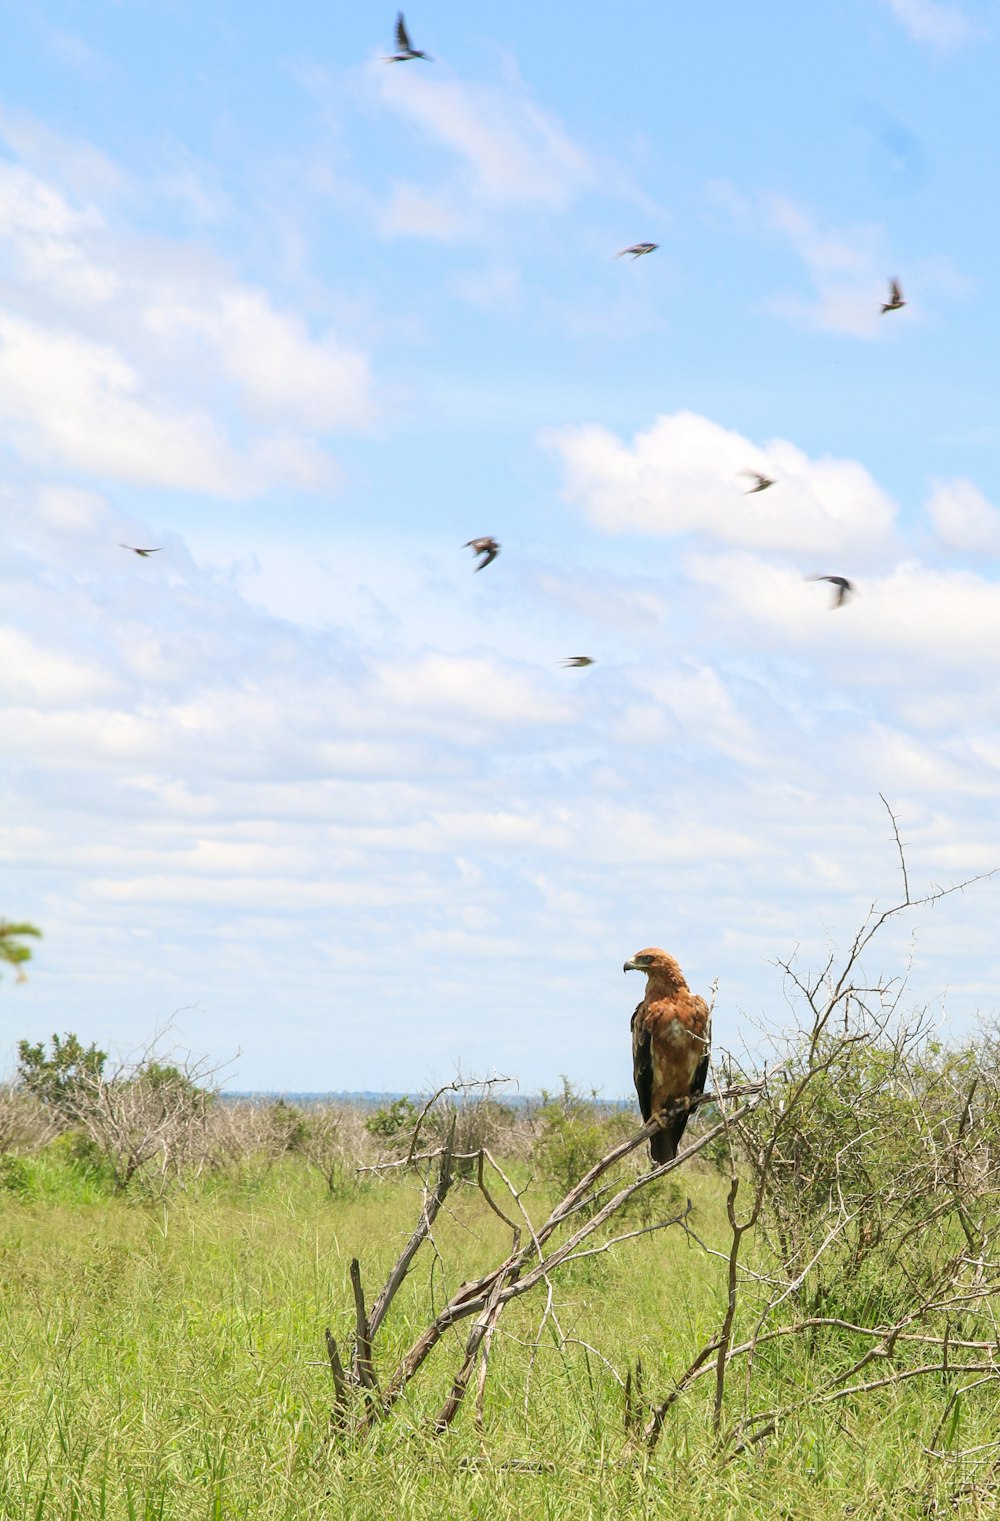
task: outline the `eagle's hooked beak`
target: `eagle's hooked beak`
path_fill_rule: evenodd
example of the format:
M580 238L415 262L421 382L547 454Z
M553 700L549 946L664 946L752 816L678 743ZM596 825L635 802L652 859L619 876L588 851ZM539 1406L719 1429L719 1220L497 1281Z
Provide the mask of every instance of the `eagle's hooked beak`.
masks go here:
M633 958L631 958L625 962L623 966L623 972L626 973L630 970L643 970L637 964Z

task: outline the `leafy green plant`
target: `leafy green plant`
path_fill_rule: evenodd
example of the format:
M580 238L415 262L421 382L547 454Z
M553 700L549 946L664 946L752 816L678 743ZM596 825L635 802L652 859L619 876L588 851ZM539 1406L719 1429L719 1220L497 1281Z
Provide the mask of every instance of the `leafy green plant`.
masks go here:
M406 1095L376 1110L365 1122L365 1129L369 1135L383 1141L395 1141L404 1133L412 1130L419 1113L417 1105Z
M30 959L32 954L32 948L20 943L25 936L41 937L42 931L32 924L25 922L15 923L0 919L0 961L4 961L15 968L15 980L19 982L27 981L26 975L23 970L23 963Z
M84 1047L75 1033L67 1032L63 1038L53 1033L48 1050L43 1042L33 1044L25 1040L18 1042L17 1083L66 1122L72 1119L76 1102L89 1083L101 1078L108 1055L94 1044Z

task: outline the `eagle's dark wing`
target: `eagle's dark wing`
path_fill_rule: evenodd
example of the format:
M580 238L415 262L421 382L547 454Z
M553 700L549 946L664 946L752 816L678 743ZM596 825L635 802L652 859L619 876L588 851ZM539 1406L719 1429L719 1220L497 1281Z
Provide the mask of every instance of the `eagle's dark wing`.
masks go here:
M652 1094L653 1072L650 1034L645 1030L640 1017L644 1006L640 1002L633 1015L631 1021L634 1081L642 1117L644 1122L648 1121L652 1113Z
M397 19L396 34L397 45L401 51L407 52L412 51L411 44L405 24L404 15L400 12Z
M892 303L899 303L902 299L902 294L900 285L898 281L894 279L890 282L891 298Z

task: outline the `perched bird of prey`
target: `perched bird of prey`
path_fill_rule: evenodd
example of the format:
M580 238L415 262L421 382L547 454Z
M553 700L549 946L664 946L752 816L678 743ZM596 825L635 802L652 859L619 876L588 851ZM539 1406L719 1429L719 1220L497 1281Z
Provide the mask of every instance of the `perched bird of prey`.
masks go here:
M642 242L630 246L618 252L615 257L621 257L626 254L630 255L635 259L643 255L649 254L657 249L659 245L652 242Z
M580 668L586 667L596 662L592 657L584 656L569 657L562 661L563 667Z
M844 577L833 575L813 575L807 579L830 582L836 588L831 610L838 608L844 604L850 594L855 591L854 583Z
M898 280L894 279L890 281L890 299L888 303L883 303L881 307L881 313L898 310L906 305Z
M760 472L747 469L739 473L754 480L757 483L749 489L746 494L753 494L764 490L776 483L774 478L768 477Z
M704 999L692 994L676 960L662 949L651 947L637 953L624 963L623 971L638 970L647 974L646 992L631 1020L634 1080L644 1122L673 1103L703 1093L709 1068L710 1012ZM674 1159L688 1119L688 1111L682 1108L668 1124L650 1138L650 1152L654 1164Z
M475 554L483 557L475 568L477 572L492 562L500 552L500 545L493 537L483 536L467 542L464 547L470 547Z
M403 13L399 12L397 17L396 30L396 37L397 53L383 58L383 62L406 61L419 58L428 61L433 61L428 53L413 49L406 27Z
M162 546L153 548L143 548L132 546L119 542L119 547L123 547L140 556L145 557L161 551Z

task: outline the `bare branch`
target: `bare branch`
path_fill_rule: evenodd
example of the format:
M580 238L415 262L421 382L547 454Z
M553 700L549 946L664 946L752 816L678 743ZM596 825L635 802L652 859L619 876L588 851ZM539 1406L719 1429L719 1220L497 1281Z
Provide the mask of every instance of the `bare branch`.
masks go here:
M432 1194L425 1193L423 1208L419 1222L400 1255L373 1307L367 1327L369 1342L373 1339L382 1323L396 1293L406 1276L419 1247L428 1235L453 1181L451 1166L455 1126L453 1121L446 1145L442 1152L437 1186Z
M899 855L904 887L904 906L910 906L911 900L904 851L900 837L897 819L883 794L879 791L879 796L885 807L891 821Z
M356 1319L356 1325L354 1359L354 1371L356 1379L364 1388L373 1389L378 1387L373 1365L371 1341L368 1321L366 1315L359 1260L355 1257L350 1263L350 1276L354 1295Z

